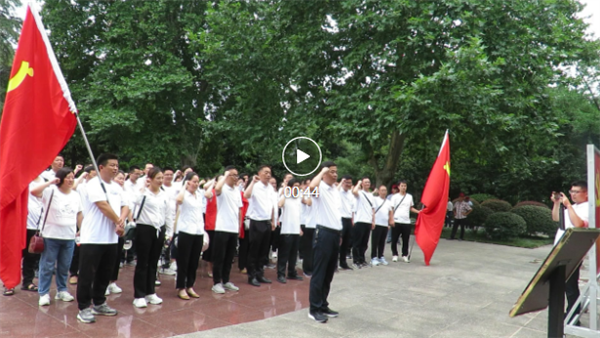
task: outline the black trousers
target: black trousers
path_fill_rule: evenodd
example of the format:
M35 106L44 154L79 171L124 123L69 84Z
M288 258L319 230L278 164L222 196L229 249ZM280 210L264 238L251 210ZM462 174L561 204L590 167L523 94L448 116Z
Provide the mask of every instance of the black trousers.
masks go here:
M80 246L76 245L75 246L73 251L73 255L70 267L69 272L71 276L78 276L79 266Z
M579 285L578 283L580 275L580 270L581 266L577 267L569 279L566 281L565 290L567 301L567 309L565 315L569 313L576 302L580 295ZM581 304L575 309L574 315L580 314L581 309Z
M115 281L118 280L119 271L120 267L120 259L116 259L111 276L111 281ZM120 258L122 254L123 250L124 242L125 241L123 237L119 237L118 242L118 257Z
M249 249L247 262L248 278L250 279L264 276L264 265L268 265L268 260L271 232L271 220L261 221L250 220L249 233Z
M277 251L279 247L280 239L281 225L277 225L279 226L276 226L275 230L272 230L270 238L270 243L271 249L273 252Z
M219 231L215 231L214 236L214 246L212 254L213 270L213 281L215 285L222 282L224 284L229 282L230 275L232 264L234 258L238 235L237 233L232 233Z
M214 244L214 237L215 231L213 230L206 230L206 234L209 238L209 246L206 251L202 253L202 259L207 262L212 262L212 256Z
M354 263L359 264L366 262L365 257L365 253L367 248L371 230L371 224L362 222L356 222L353 228L353 259Z
M22 251L22 258L23 256L22 265L22 284L25 288L32 283L35 276L35 271L41 255L29 253L28 249L29 243L31 239L35 234L38 230L33 230L27 229L26 240L26 247Z
M286 277L286 266L287 268L287 277L289 278L297 276L296 265L298 253L299 242L300 236L296 234L281 234L279 241L279 249L277 263L277 271L278 277L283 276L281 277Z
M157 273L157 267L165 238L165 227L162 227L157 237L157 230L154 226L143 224L138 224L136 228L135 238L137 245L137 263L135 268L134 281L134 298L142 298L155 293L155 284Z
M244 238L239 238L238 259L238 267L240 271L246 268L247 268L247 264L249 251L249 234L247 230L246 230Z
M464 239L465 227L467 220L468 219L464 218L462 219L456 219L454 220L454 224L452 228L451 235L450 239L454 239L459 226L460 225L461 230L460 235L460 239Z
M392 229L392 238L391 247L393 256L398 256L397 243L401 235L402 241L402 256L408 256L409 250L409 244L411 232L411 224L401 223L395 223L395 225Z
M339 247L341 232L333 230L317 225L314 235L313 246L313 256L314 270L310 282L309 299L311 312L322 311L328 308L329 304L327 300L330 290L331 284L337 264L339 252Z
M176 287L178 289L190 288L194 286L201 253L203 244L203 235L194 235L183 232L179 232L178 237L178 251Z
M346 259L348 252L352 246L350 242L352 227L352 218L342 218L342 222L343 228L341 236L342 240L340 247L339 261L339 265L343 267L347 266L347 259Z
M93 301L94 305L102 305L106 300L105 292L108 286L115 260L118 260L117 242L114 244L80 244L80 260L77 290L76 294L79 310L89 308Z
M303 258L302 269L305 274L310 275L313 273L313 238L315 229L311 228L306 228L305 225L301 225L301 228L304 234L300 238L300 249L302 252Z
M384 258L384 253L385 243L387 235L388 230L387 226L382 226L376 225L375 229L372 231L371 244L371 258Z
M451 211L447 211L445 221L445 227L450 227L452 223L453 216L453 212Z

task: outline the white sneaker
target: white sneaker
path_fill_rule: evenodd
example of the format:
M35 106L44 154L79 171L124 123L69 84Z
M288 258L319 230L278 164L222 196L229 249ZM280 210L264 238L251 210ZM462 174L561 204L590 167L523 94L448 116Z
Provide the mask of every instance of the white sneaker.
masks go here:
M223 287L228 290L235 291L239 291L239 287L235 286L233 283L229 282L225 283Z
M273 251L272 254L272 258L275 259L279 256L278 255L277 251Z
M373 258L371 261L371 265L373 266L377 266L381 264L380 263L378 259L377 258Z
M48 294L44 294L46 295L40 296L39 303L38 301L39 306L49 306L50 304L50 295Z
M225 292L224 288L222 284L223 283L217 283L212 287L212 291L215 293L220 294L224 294Z
M172 276L176 275L176 271L173 270L169 268L165 269L166 268L160 268L159 273L162 274Z
M147 303L145 298L137 298L133 300L133 305L138 308L145 308L147 307Z
M383 257L379 258L380 265L381 264L385 266L387 266L389 263L384 259L386 258Z
M66 302L70 302L74 300L74 297L67 291L61 291L57 293L55 297L55 300L60 300Z
M398 256L393 256L392 261L394 262L398 262L399 258Z
M115 284L117 283L110 283L107 289L107 291L111 291L109 292L114 294L118 293L121 293L123 291L120 287Z
M150 294L152 295L147 295L145 298L145 300L149 303L153 305L158 305L162 303L164 301L155 294Z
M410 261L407 256L402 256L402 258L405 263L409 263Z
M105 292L105 296L109 296L110 294L110 293L108 286Z
M176 261L175 261L171 262L171 263L169 268L174 271L177 271L177 265Z

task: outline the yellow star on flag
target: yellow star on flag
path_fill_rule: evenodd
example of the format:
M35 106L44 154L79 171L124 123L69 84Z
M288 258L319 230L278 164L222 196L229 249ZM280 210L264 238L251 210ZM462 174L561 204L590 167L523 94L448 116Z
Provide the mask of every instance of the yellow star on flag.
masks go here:
M449 162L446 162L446 163L443 168L445 169L448 174L449 177L450 175L450 166Z

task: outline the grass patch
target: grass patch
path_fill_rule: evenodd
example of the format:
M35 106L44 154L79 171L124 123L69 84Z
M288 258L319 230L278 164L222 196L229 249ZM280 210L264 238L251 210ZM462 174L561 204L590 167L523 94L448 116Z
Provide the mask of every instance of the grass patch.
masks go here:
M525 237L508 240L504 241L494 240L487 238L482 227L476 231L469 229L465 229L465 239L463 240L469 241L495 244L518 247L529 248L537 248L546 245L551 245L554 241L554 237ZM442 232L441 238L450 238L451 228L447 228L445 227ZM457 232L457 238L460 233L460 228Z

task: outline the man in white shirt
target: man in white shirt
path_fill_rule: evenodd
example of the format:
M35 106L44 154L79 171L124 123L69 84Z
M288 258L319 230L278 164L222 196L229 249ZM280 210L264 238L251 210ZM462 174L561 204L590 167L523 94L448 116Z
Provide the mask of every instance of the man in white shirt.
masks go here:
M450 227L452 224L453 215L453 211L454 207L452 202L449 198L447 205L447 210L445 222L445 227Z
M354 225L352 237L353 247L353 260L356 267L360 268L368 265L365 258L365 253L367 248L371 230L375 223L375 216L374 212L375 208L374 203L374 197L370 191L371 182L369 178L365 177L363 179L359 180L353 189L352 192L356 199L356 212L354 216Z
M314 232L316 227L314 211L315 210L312 206L312 200L309 194L303 194L301 202L302 204L301 227L302 233L300 241L300 250L302 257L302 269L305 277L311 277L313 270L313 250L312 243ZM311 180L307 179L301 184L302 191L306 191L309 187Z
M135 187L141 174L141 171L139 167L135 165L131 165L129 169L129 175L128 179L124 184L124 188L127 193L132 197L137 193L139 192L139 188L136 192Z
M588 226L589 218L589 211L587 181L576 181L571 184L570 194L573 204L569 200L564 193L557 193L553 192L551 198L554 202L552 213L552 217L554 221L560 221L560 208L561 202L564 207L564 230L558 229L555 237L554 246L558 243L564 234L565 230L573 227L582 228ZM569 313L580 295L578 283L580 272L580 265L566 282L565 289L567 300L567 309L565 313ZM575 317L580 313L580 305L574 312Z
M118 258L118 236L123 235L125 221L129 212L123 190L113 179L118 172L118 156L110 154L101 154L97 161L99 169L98 176L86 184L87 198L91 204L81 226L80 235L81 240L80 253L79 280L77 286L77 298L79 310L77 318L80 322L87 323L95 322L95 315L102 315L113 316L117 314L116 310L109 307L106 303L105 292L109 284L115 262ZM93 298L94 308L89 308Z
M277 194L269 183L271 176L271 167L264 165L259 168L257 175L252 180L244 192L244 197L248 200L249 204L247 216L250 220L249 231L249 248L247 264L248 278L248 284L255 286L260 286L260 283L271 283L270 280L264 277L264 267L268 262L271 232L275 229Z
M412 195L407 192L407 181L401 180L398 185L399 192L393 196L391 201L394 214L394 224L392 228L392 238L391 247L393 255L392 262L398 262L398 255L397 244L400 237L402 237L402 258L404 262L409 263L409 244L411 232L411 227L410 212L418 214L419 210L415 209Z
M281 220L281 229L279 245L278 249L279 253L277 263L277 280L281 283L285 283L289 280L304 280L297 274L296 267L296 263L298 254L299 242L301 231L300 225L303 193L300 189L300 182L292 178L288 181L284 181L283 190L278 205L282 209ZM289 186L291 189L284 189ZM286 277L286 269L287 271L287 280Z
M46 181L50 181L54 179L56 174L56 172L64 166L64 158L62 154L58 154L55 158L51 165L50 169L43 172L40 176Z
M342 241L340 245L339 266L345 270L353 270L347 263L347 259L348 251L352 246L350 242L353 223L353 219L356 199L352 193L352 177L349 175L345 175L338 186L341 198L341 207L340 211L342 219L343 228L342 233Z
M217 196L217 211L214 236L212 257L213 267L213 283L212 291L218 294L225 294L225 289L238 292L239 288L229 281L232 264L234 258L240 226L242 221L240 209L243 206L240 192L235 186L238 176L238 170L233 166L229 166L225 168L225 174L220 178L215 187L215 193Z
M339 192L334 186L337 180L337 165L333 162L327 161L322 163L322 170L311 182L309 187L311 192L318 187L318 195L313 195L313 208L316 208L316 228L313 241L313 272L310 283L309 298L310 306L308 317L320 323L326 323L329 317L337 317L339 313L329 308L328 297L338 259L341 234L343 227L340 212L340 197Z
M450 240L454 240L459 226L460 226L461 230L459 239L462 240L464 239L465 225L466 227L467 217L472 211L471 207L465 200L465 194L461 192L459 195L458 201L454 203L454 217L455 221L451 233Z

